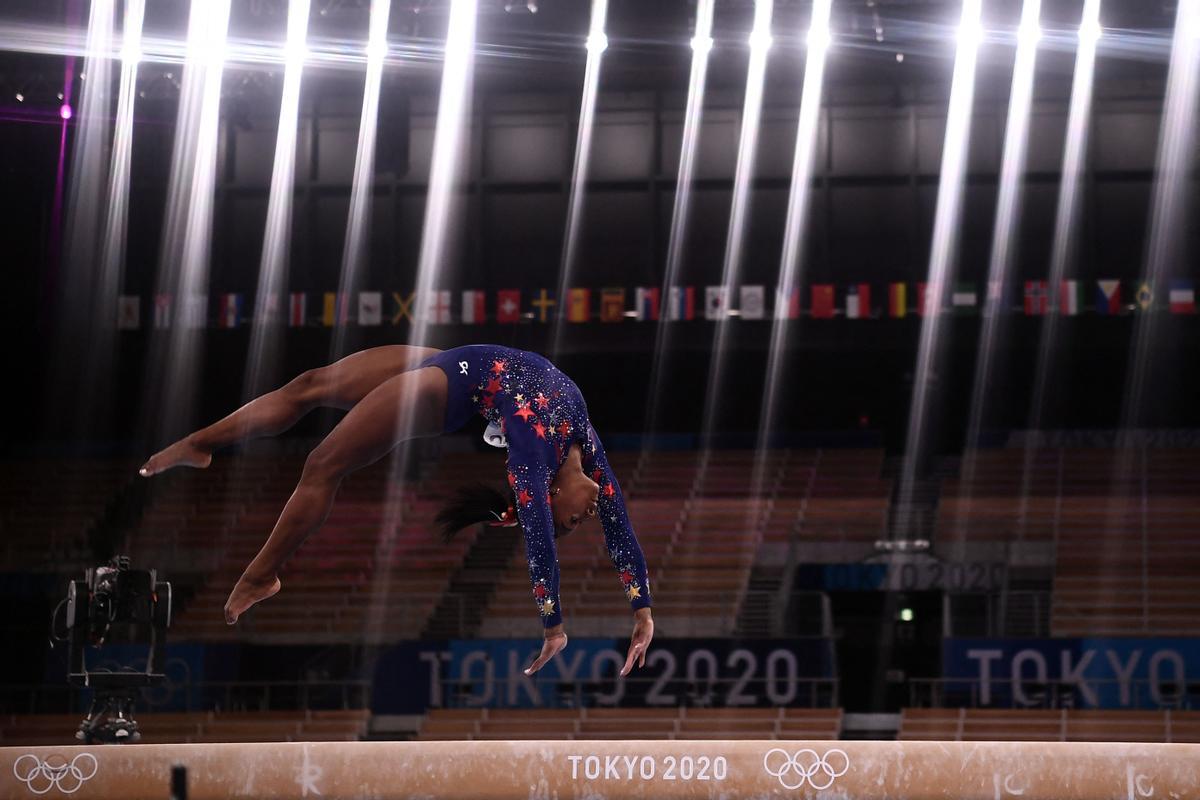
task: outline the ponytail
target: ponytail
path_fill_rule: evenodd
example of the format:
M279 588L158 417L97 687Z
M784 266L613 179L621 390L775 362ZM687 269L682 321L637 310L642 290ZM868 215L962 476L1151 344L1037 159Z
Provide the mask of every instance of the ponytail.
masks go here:
M438 512L434 520L441 539L445 542L450 542L459 531L472 525L484 523L503 526L516 525L516 517L512 502L511 493L504 492L492 486L478 483L471 485L459 487Z

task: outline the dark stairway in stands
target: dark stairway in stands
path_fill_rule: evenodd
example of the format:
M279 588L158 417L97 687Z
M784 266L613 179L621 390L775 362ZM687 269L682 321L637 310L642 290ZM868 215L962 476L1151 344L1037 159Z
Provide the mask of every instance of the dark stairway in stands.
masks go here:
M734 633L737 637L756 638L766 638L774 635L775 608L781 598L781 588L785 570L781 565L754 565L749 577L747 590L740 609Z
M441 639L464 638L473 636L480 626L484 611L509 565L514 551L521 539L521 526L511 527L485 527L467 554L462 565L452 577L448 587L422 632L423 639Z

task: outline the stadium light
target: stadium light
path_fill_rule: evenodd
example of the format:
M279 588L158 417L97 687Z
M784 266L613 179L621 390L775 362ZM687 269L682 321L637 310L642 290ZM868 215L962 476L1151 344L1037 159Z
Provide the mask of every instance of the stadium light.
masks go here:
M960 48L976 49L982 44L985 34L980 17L973 17L969 19L964 19L957 32L958 43Z
M1035 46L1039 44L1043 36L1043 32L1041 27L1036 18L1031 21L1027 21L1024 18L1018 29L1018 48L1022 47L1026 48Z
M751 49L764 54L772 45L773 41L771 33L772 4L761 0L756 0L754 13L753 28L748 40Z
M1104 30L1097 19L1085 19L1079 28L1078 35L1080 41L1086 44L1094 44L1102 38Z

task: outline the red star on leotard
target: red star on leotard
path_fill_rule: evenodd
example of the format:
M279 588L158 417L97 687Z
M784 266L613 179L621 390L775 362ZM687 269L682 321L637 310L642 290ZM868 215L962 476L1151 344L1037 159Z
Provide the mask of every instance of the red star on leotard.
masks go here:
M536 415L529 409L528 405L521 405L514 415L521 417L523 421L528 422L529 418Z
M545 439L546 428L539 420L533 427L534 430L538 437L542 439Z
M488 383L484 391L493 394L502 391L502 386L500 380L497 378L491 378Z
M492 408L494 405L494 399L492 395L485 395L482 400L483 404L485 408Z
M625 570L621 573L620 578L621 582L625 585L629 585L634 580L634 576L630 571Z
M604 491L605 496L610 498L614 496L615 490L612 483L605 484Z
M545 397L543 393L539 392L539 395L535 399L539 409L544 410L548 408L549 404L549 399Z
M570 431L570 425L568 421L564 420L558 425L558 431L559 435L563 437L567 437Z
M507 476L508 478L508 483L510 488L515 487L516 482L516 478L514 474L510 471Z
M502 360L495 360L493 366L490 371L497 375L506 371L506 362Z
M533 587L533 592L535 596L538 600L546 599L548 592L544 585L540 583Z
M603 475L603 471L599 469L595 469L592 475L593 480L599 483L602 481Z
M522 505L529 504L532 500L532 495L525 489L523 488L519 490L518 497L518 503Z

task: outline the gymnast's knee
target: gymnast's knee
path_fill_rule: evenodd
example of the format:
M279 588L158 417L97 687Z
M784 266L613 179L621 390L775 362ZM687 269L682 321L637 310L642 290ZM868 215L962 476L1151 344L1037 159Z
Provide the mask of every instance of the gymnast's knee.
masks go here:
M310 452L305 462L300 481L301 485L319 485L338 484L349 470L344 459L336 452L335 448L328 447L324 442Z
M320 369L310 369L301 373L281 387L279 391L297 402L305 402L315 394L316 387L320 380Z

